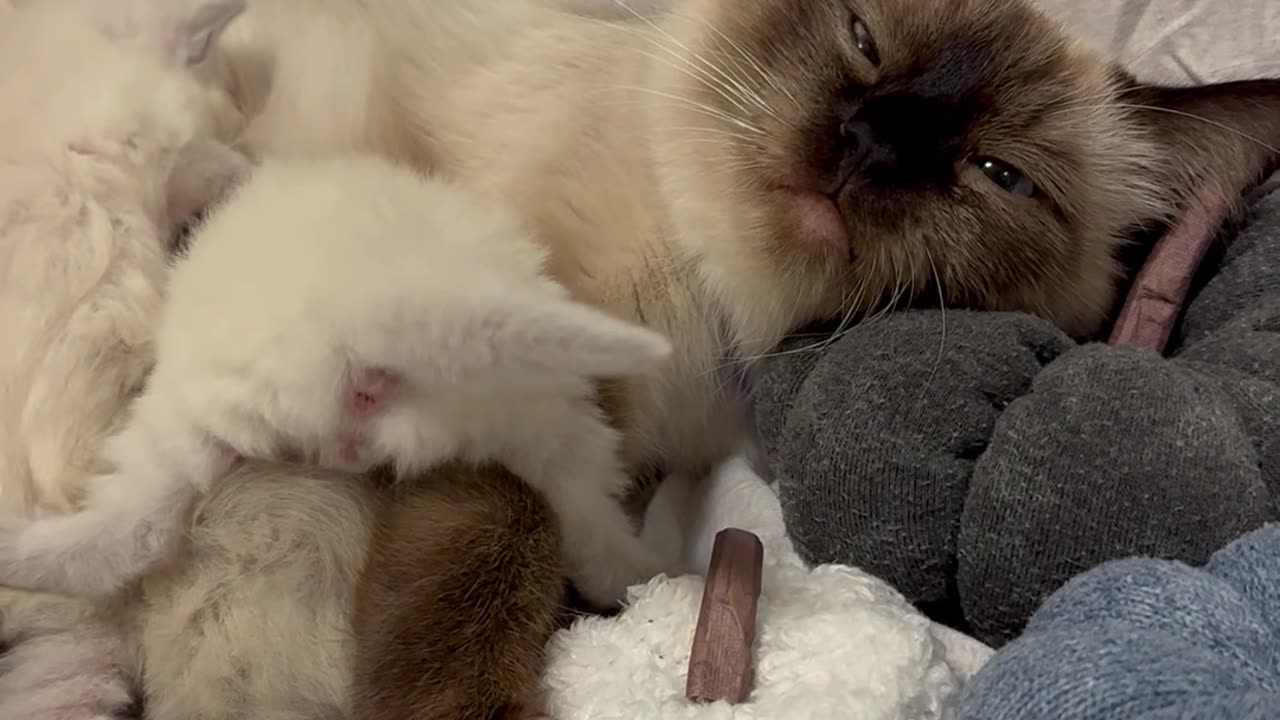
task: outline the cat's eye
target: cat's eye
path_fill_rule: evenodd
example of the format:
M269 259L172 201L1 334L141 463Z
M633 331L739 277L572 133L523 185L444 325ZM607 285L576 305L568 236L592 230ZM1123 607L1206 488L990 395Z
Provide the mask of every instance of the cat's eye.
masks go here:
M1033 197L1037 191L1035 184L1020 170L998 159L987 157L979 157L973 161L976 166L986 177L1003 190L1011 194L1023 197Z
M862 54L874 65L878 66L881 62L878 50L865 23L855 15L851 22L851 31L856 49Z

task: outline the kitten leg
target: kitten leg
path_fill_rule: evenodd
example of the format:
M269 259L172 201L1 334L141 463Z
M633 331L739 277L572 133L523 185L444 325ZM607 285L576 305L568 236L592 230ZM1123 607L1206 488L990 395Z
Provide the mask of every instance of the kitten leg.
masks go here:
M0 585L23 589L64 594L102 596L114 594L170 555L185 532L190 507L210 482L230 469L236 455L212 442L146 395L135 404L135 415L121 433L107 440L106 455L115 467L113 472L91 478L82 511L27 523L0 523Z
M790 555L785 524L775 492L759 475L744 455L735 455L724 461L691 489L685 515L685 560L689 572L704 576L709 567L716 535L722 530L731 527L747 530L757 535L764 545L767 564ZM678 478L667 478L666 482L682 480Z
M632 523L617 497L587 485L580 485L577 491L570 489L564 495L548 494L552 505L556 509L562 525L565 562L575 586L589 602L603 608L613 607L623 600L629 587L649 580L665 570L660 558L634 531Z
M594 401L584 404L546 405L547 419L530 418L527 422L558 428L559 443L527 442L510 464L512 471L543 492L561 522L565 563L573 583L588 602L607 609L623 600L629 587L649 580L666 569L659 553L640 538L620 499L629 482L618 457L618 434L604 422Z

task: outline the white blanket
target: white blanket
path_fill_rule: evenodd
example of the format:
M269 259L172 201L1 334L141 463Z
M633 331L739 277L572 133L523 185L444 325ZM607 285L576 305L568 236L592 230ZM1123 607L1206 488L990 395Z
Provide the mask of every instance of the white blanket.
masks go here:
M1114 58L1142 80L1177 85L1196 84L1253 78L1280 76L1280 0L1039 0L1041 5L1098 50Z

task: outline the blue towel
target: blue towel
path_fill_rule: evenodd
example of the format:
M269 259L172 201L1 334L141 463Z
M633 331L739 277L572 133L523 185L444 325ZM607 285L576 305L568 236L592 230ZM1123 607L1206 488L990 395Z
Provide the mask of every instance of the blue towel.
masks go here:
M973 679L961 696L956 720L1280 720L1280 524L1270 524L1237 540L1215 554L1203 569L1165 560L1132 559L1110 562L1075 578L1050 597L1030 621L1024 635L1003 648Z

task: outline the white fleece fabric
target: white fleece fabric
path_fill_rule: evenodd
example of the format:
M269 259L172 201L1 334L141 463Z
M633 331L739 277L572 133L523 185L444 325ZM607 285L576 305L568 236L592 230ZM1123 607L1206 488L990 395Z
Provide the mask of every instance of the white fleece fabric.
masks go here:
M731 464L712 477L701 496L690 501L689 490L671 482L653 503L658 510L697 508L684 518L690 566L705 567L715 533L726 526L747 529L759 535L765 548L764 576L757 623L754 690L746 704L699 704L684 699L686 673L704 582L701 576L661 577L630 590L629 607L615 618L586 618L556 635L549 646L549 669L544 678L549 714L559 720L834 720L932 720L944 718L961 685L993 652L977 641L929 622L883 581L853 568L834 565L809 568L799 559L786 535L776 494L742 464Z
M1038 0L1048 13L1057 17L1082 38L1100 51L1118 60L1141 80L1174 85L1186 85L1280 76L1280 0Z

